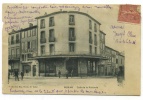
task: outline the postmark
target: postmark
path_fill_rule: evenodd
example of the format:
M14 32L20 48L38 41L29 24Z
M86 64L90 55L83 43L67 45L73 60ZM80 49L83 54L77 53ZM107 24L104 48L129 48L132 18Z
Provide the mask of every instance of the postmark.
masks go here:
M140 5L120 5L119 9L118 20L118 21L125 22L133 23L140 24L141 19L140 10Z

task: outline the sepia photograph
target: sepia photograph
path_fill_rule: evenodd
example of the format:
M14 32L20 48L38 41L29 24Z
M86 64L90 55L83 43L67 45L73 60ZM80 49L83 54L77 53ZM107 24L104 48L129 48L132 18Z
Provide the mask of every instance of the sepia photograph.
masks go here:
M140 62L141 53L140 46L141 42L140 38L141 34L141 8L140 10L141 5L130 5L124 4L120 5L98 4L58 4L8 4L4 3L2 8L3 30L2 47L3 51L2 56L3 63L2 70L2 90L4 94L60 94L101 95L140 95L140 71L141 67Z

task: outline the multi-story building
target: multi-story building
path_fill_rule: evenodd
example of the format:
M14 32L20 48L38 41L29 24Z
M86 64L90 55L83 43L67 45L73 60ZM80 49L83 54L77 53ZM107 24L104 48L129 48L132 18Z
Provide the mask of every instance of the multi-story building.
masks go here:
M22 29L14 33L20 32L19 33L20 40L19 47L20 58L19 56L20 67L19 70L24 72L26 74L24 75L33 76L55 76L57 75L57 71L60 70L63 76L66 72L67 70L69 73L70 74L73 70L73 76L96 75L108 75L112 73L112 69L111 65L113 66L113 64L110 64L110 66L106 66L109 65L107 63L108 59L112 61L111 57L115 54L115 52L105 47L105 36L106 34L102 31L100 31L100 26L101 24L95 19L89 15L85 13L76 11L58 11L60 12L55 12L50 14L46 14L42 16L36 17L37 21L37 25L33 27L32 23L28 28ZM11 36L12 33L8 34ZM9 47L11 48L11 44ZM116 58L112 60L114 61Z
M105 61L105 75L109 76L113 76L117 75L117 74L119 70L120 65L122 67L124 67L124 55L120 53L120 52L111 48L107 46L105 46L105 50L106 48L105 53L105 54L108 59L108 60Z
M35 76L37 75L38 77L38 71L36 74L37 66L38 66L36 61L34 60L30 60L28 59L34 56L34 54L36 54L38 50L37 39L38 38L37 35L38 35L37 32L37 25L33 26L34 25L30 23L29 25L30 26L24 29L22 29L20 30L21 36L21 43L20 41L21 45L21 61L20 59L21 63L21 71L23 71L25 76Z
M8 46L9 57L8 58L9 62L8 60L9 66L11 66L11 70L10 70L12 74L15 70L19 70L20 68L20 51L21 53L20 48L20 31L11 30L13 31L10 33L9 32Z
M38 34L39 32L38 39L38 53L36 57L34 58L38 59L39 65L39 70L40 76L42 75L46 76L51 75L56 75L56 74L59 69L63 74L68 70L69 74L73 69L73 74L74 76L83 75L91 75L96 73L95 67L96 67L99 61L99 59L102 59L100 48L100 26L101 24L96 20L87 14L85 13L74 11L68 11L70 12L64 11L58 11L60 12L56 12L46 15L46 14L42 16L36 18L38 23Z

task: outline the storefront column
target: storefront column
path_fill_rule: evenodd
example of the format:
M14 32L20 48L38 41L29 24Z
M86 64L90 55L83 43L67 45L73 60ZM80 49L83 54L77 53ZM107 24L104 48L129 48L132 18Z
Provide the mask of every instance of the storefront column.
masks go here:
M36 77L40 76L39 75L39 64L37 60L36 69Z
M31 77L33 77L33 67L31 63L30 67L31 65Z

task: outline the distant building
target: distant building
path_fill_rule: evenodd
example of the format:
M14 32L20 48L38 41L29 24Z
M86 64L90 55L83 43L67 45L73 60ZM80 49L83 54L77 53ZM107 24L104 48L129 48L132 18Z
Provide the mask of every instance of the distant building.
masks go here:
M22 29L14 33L16 34L14 35L19 34L20 43L15 46L15 48L19 48L19 51L20 57L14 62L19 64L20 67L16 67L21 71L24 71L25 74L29 76L55 76L57 75L57 71L60 70L63 76L66 72L66 69L70 74L73 69L73 76L101 76L110 75L114 76L116 71L116 51L108 47L105 47L105 36L106 34L102 31L100 30L100 26L101 24L95 19L89 15L85 13L76 11L58 11L60 12L55 12L50 14L46 14L42 16L36 17L37 21L37 25L33 27L32 23L28 28ZM9 59L9 64L12 66L11 64L14 63L13 59ZM9 50L11 53L11 45L9 45ZM109 60L113 61L109 65L108 60ZM12 37L12 33L9 33L9 36ZM13 54L8 54L11 55ZM120 58L122 57L117 57Z

